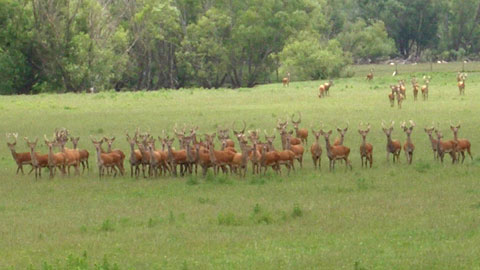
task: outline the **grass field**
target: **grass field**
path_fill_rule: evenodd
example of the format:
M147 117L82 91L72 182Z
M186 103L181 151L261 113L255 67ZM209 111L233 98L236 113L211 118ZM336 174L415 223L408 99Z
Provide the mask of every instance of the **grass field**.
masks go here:
M460 64L434 65L429 100L413 102L410 75L420 77L429 70L429 65L401 66L399 78L407 79L408 97L401 110L390 107L387 96L390 87L397 79L391 77L392 66L375 66L375 81L367 82L364 78L370 66L355 67L356 77L336 80L329 98L317 99L318 82L292 82L288 88L275 84L235 90L190 90L122 93L108 92L93 95L77 94L0 97L0 130L33 138L51 134L56 127L67 127L73 135L81 137L80 146L91 151L91 171L83 176L48 179L46 171L38 182L32 175L15 176L16 166L4 141L0 147L0 269L83 269L84 265L110 270L115 264L120 269L480 269L480 137L477 130L480 108L478 63L467 63L466 96L459 97L455 77ZM250 169L245 181L235 177L219 176L145 179L117 178L98 179L93 146L87 136L116 135L115 147L128 151L124 130L134 131L137 126L159 136L164 128L170 132L174 123L199 125L201 133L214 131L218 127L245 120L249 129L259 128L271 131L278 117L283 117L300 110L303 116L302 126L318 128L321 122L329 129L351 123L344 143L351 148L352 171L346 171L341 163L335 172L328 172L328 160L323 151L321 171L314 171L309 153L305 154L304 168L288 176L250 176ZM447 140L452 137L448 122L461 121L460 137L470 138L474 160L466 159L465 164L452 165L448 156L444 165L434 161L428 138L422 128L437 121ZM404 142L406 137L399 127L399 121L413 119L417 124L412 137L416 147L413 164L408 167L402 150L400 164L387 163L385 156L386 138L381 129L381 120L396 120L393 138ZM360 121L372 123L372 130L367 139L374 145L374 164L372 169L361 169L359 151L361 139L356 129ZM17 148L19 152L28 150L22 139ZM38 151L47 152L43 142Z

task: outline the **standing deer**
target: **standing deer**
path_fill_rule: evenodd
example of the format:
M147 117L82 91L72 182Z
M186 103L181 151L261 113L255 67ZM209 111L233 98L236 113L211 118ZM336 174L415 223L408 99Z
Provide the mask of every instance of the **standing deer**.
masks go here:
M140 167L139 167L142 163L142 154L139 149L138 151L135 147L137 139L137 134L136 132L133 138L130 137L128 133L126 133L126 139L130 146L131 151L130 155L129 160L131 171L131 177L136 176L134 177L138 177L140 173Z
M415 149L415 147L411 139L411 134L415 125L415 124L411 119L410 122L410 127L407 127L405 120L401 125L402 130L403 129L407 136L407 140L404 145L403 147L407 162L407 164L412 164L413 157L413 153Z
M16 175L17 174L18 174L20 170L24 176L23 165L31 165L32 167L29 173L30 174L34 169L34 168L32 164L31 156L30 152L18 153L17 153L15 149L17 142L18 135L19 134L15 133L12 134L8 133L7 135L6 133L7 141L12 135L13 135L15 141L12 143L7 142L7 145L11 152L12 156L15 161L17 165Z
M55 174L57 168L61 171L62 175L65 175L65 164L66 158L64 154L65 153L53 153L53 147L56 143L53 141L49 141L45 134L44 137L45 143L49 149L48 156L48 160L47 167L49 168L50 174L50 178L53 178Z
M77 149L79 140L80 140L80 137L70 137L70 139L73 145L73 149L78 151L80 155L80 162L82 166L82 173L84 173L85 168L89 169L89 165L88 161L89 157L89 153L87 150L83 149Z
M252 165L252 174L260 174L261 166L261 150L259 151L257 146L257 142L253 142L253 145L250 152L249 157L250 161ZM263 145L262 148L263 150Z
M278 174L280 170L279 163L279 156L277 152L273 151L268 152L267 150L268 146L267 145L263 145L261 152L260 163L260 172L263 167L264 171L264 175L265 175L268 168L268 167L272 167L273 170ZM252 149L252 151L256 151L256 149Z
M397 101L398 109L401 109L402 108L402 104L405 97L400 91L397 91L396 93L396 97Z
M66 160L66 168L69 175L70 173L70 168L73 166L75 170L75 175L80 175L79 167L80 165L80 153L78 150L74 149L69 149L65 147L65 146L68 141L68 139L69 133L67 129L63 129L59 131L57 130L55 131L55 135L56 141L60 147L62 152L65 154Z
M114 178L117 174L117 169L120 170L120 159L117 153L102 153L101 145L103 144L103 139L99 141L98 141L91 136L91 140L96 150L97 160L97 164L99 172L99 178L103 178L101 177L105 175L105 170L111 169L114 173Z
M282 80L283 85L284 87L288 86L287 87L289 86L290 78L290 72L287 72L287 77L284 77Z
M350 161L348 158L350 151L351 150L347 147L342 145L334 146L331 145L329 140L329 136L332 134L332 130L325 132L321 128L320 133L323 137L324 136L326 144L327 157L329 158L329 169L330 171L334 170L336 160L344 160L346 165L347 170L349 166L352 171L352 166Z
M329 90L332 85L333 87L333 81L331 80L328 81L330 82L324 83L325 91L325 95L329 96Z
M347 131L348 131L348 122L346 128L342 129L338 128L338 127L336 128L338 133L339 133L340 137L341 138L336 138L334 142L334 146L343 145L344 139L345 136Z
M120 161L121 168L120 169L122 175L123 175L125 170L123 165L124 163L125 155L123 151L119 149L113 149L112 151L112 145L115 140L115 137L110 138L104 137L104 140L107 144L107 153L115 153L119 155L121 160ZM147 146L148 148L148 145Z
M244 179L246 175L250 149L246 147L246 141L242 141L240 144L241 149L241 153L235 153L235 154L232 160L232 169Z
M325 89L325 85L323 84L321 84L318 89L319 91L318 97L321 98L325 97L325 93L326 93Z
M369 143L366 142L366 138L371 128L371 126L368 122L367 127L368 128L364 130L360 129L362 127L359 127L358 131L359 133L362 137L362 143L360 146L360 152L362 167L363 169L364 163L366 168L367 166L368 168L368 163L370 164L370 168L372 168L373 160L373 146ZM364 161L365 158L365 162Z
M277 151L274 146L273 143L275 139L275 135L270 136L269 137L265 129L265 131L264 132L268 147L267 148L268 152L273 151L278 153L278 159L279 157L278 163L280 167L280 165L284 165L286 166L288 171L288 175L289 175L291 169L295 170L294 164L295 154L293 151L287 149L282 151ZM287 143L286 142L287 148L290 144L290 137L286 137ZM279 172L281 173L281 168L279 168Z
M468 153L472 160L473 160L473 156L472 156L470 148L471 148L471 144L468 139L458 139L458 132L461 126L459 122L457 126L454 126L451 122L450 127L454 135L454 140L456 143L456 152L459 152L462 156L462 163L464 162L465 156L465 151ZM458 163L459 159L457 159Z
M215 137L215 133L212 134L208 136L207 137L207 141L209 149L210 159L213 164L213 168L215 176L216 175L221 167L223 171L222 172L227 173L226 167L228 166L230 167L230 171L232 171L231 165L233 158L235 154L231 151L227 150L223 151L218 151L214 149L214 146L213 141Z
M315 142L311 145L310 150L312 156L312 160L314 164L315 169L317 169L317 163L318 165L318 166L321 170L321 162L322 148L320 145L319 139L321 135L320 131L315 131L312 127L312 133L315 137Z
M459 75L457 75L458 86L460 95L465 95L465 83L467 76L467 74L463 73L459 73Z
M301 144L297 145L291 145L291 140L293 132L293 130L288 132L287 132L284 134L286 142L285 149L283 150L291 150L295 155L295 159L299 162L300 166L300 168L303 168L303 160L304 148Z
M299 125L301 122L301 114L302 113L298 112L299 117L297 121L294 120L294 118L295 114L292 114L292 118L291 119L296 133L296 137L300 139L302 144L303 144L307 145L308 141L308 130L304 128L299 129Z
M37 177L41 177L41 170L42 168L46 168L48 165L48 154L42 155L34 151L38 141L37 137L34 142L30 142L27 137L23 137L30 149L31 160L33 168L35 172L35 179L37 179Z
M174 138L171 139L167 136L165 139L166 144L168 149L167 157L167 161L169 165L170 169L173 173L174 176L177 176L177 165L185 165L187 162L187 154L185 149L179 150L173 150L172 146L174 141ZM184 175L184 171L181 166L180 173L182 177Z
M438 158L437 150L438 142L437 140L433 138L432 134L435 129L433 126L430 128L424 128L425 131L429 137L429 139L431 143L432 150L434 155L434 160L437 160Z
M405 100L407 97L406 92L405 81L403 80L399 80L398 88L400 93L401 93Z
M417 82L416 77L413 77L412 80L413 93L414 97L414 101L417 101L417 98L420 87Z
M442 141L443 135L441 132L435 129L435 132L437 136L437 152L441 162L443 163L443 161L445 153L451 154L450 155L452 159L452 163L453 165L456 161L456 143L454 140L446 141Z
M426 77L425 75L423 78L425 83L421 88L421 90L424 102L426 100L428 100L429 89L429 85L431 78L430 76Z
M373 68L369 70L371 71L367 74L366 79L366 80L371 81L372 81L374 77L374 72L373 74L374 69Z
M398 163L399 161L399 157L401 150L401 145L399 141L397 140L392 140L391 135L391 134L393 130L394 121L392 121L390 127L388 128L385 127L385 124L382 120L382 127L383 131L387 137L387 143L386 148L387 152L386 157L388 162L389 160L389 155L393 153L393 160L394 164L396 159Z
M390 85L391 91L391 92L392 93L388 94L388 96L390 103L391 107L394 107L395 98L396 92L397 94L397 89L395 85Z

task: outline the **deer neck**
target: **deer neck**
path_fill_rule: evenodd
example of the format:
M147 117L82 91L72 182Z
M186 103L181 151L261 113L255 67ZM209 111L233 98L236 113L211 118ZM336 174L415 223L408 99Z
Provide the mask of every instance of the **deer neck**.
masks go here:
M189 144L187 144L186 147L187 160L192 161L194 160L194 157L192 152L191 145Z
M454 141L457 142L458 140L458 132L454 132Z
M54 163L53 154L53 150L51 146L49 146L48 159L48 164L51 165Z
M10 148L11 153L13 158L15 159L13 160L17 160L18 156L18 154L17 154L15 149Z
M268 144L269 150L272 151L276 151L275 146L274 148L273 142L269 141Z
M31 160L33 165L36 166L38 165L37 156L36 158L36 153L35 153L33 148L30 149Z
M411 137L411 133L407 133L407 142L410 146L412 144Z
M171 145L168 145L167 143L167 152L168 150L167 154L167 158L168 160L172 160L174 159L173 152Z
M343 145L344 139L344 134L341 134L340 139L340 145Z
M216 161L213 144L211 146L210 144L209 151L209 156L212 163L215 163Z
M331 146L330 142L328 138L325 138L326 144L327 155L330 157L332 156L331 147Z
M366 136L362 136L362 145L360 145L364 148L366 145Z
M286 141L286 137L283 133L281 136L282 147L285 151L286 147L287 142L286 144L287 139Z
M148 148L149 150L148 149L150 156L150 162L153 163L155 161L153 148L150 148L150 147Z
M101 157L102 151L100 146L98 146L97 148L96 146L97 162L98 164L103 165L103 163Z

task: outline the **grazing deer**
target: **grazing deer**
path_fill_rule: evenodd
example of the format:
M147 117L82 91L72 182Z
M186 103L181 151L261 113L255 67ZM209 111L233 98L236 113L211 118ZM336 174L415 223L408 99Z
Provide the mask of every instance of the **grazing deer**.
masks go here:
M265 175L268 168L268 167L272 167L273 170L278 174L280 170L279 163L279 154L275 151L267 151L268 146L264 144L261 150L260 165L260 172L263 167L264 171L264 175ZM256 148L252 148L252 151L256 151Z
M343 145L344 139L345 136L347 131L348 131L348 122L346 128L342 129L338 128L338 127L336 128L338 133L340 134L340 138L336 138L334 142L334 146Z
M300 139L302 144L303 144L307 145L308 141L308 130L304 128L299 129L299 125L301 122L301 114L302 113L298 112L299 117L297 121L294 120L294 118L295 114L292 114L292 118L291 119L296 133L296 137Z
M371 81L373 80L374 76L373 69L370 69L370 72L367 74L366 79L366 80Z
M288 86L287 87L289 86L290 78L290 74L291 73L287 72L287 77L284 77L282 80L283 85L284 87Z
M431 143L432 150L434 155L434 160L437 160L438 156L437 151L438 142L437 140L433 138L432 134L435 129L436 128L433 127L429 128L424 128L425 131L429 137L429 139Z
M174 141L174 138L171 139L170 140L168 136L165 139L166 144L168 149L167 157L167 161L170 167L170 170L173 171L174 176L177 176L177 165L186 165L187 163L187 153L185 149L179 150L173 150L172 146ZM181 167L180 172L181 176L185 175L184 174L184 171Z
M126 139L128 143L130 146L131 151L130 155L129 160L131 171L131 177L136 176L134 177L138 177L140 173L140 166L142 163L142 154L140 150L135 149L135 146L137 142L137 132L132 139L127 132L126 133Z
M437 136L437 152L441 162L443 163L443 161L445 153L451 154L450 155L452 159L452 163L453 165L456 161L456 143L454 140L446 141L442 141L443 135L441 132L435 129L435 132Z
M115 153L119 155L121 159L120 162L121 168L121 172L123 176L125 170L124 168L124 165L125 155L123 151L119 149L116 149L112 150L112 145L115 140L115 137L110 138L104 137L104 140L107 144L107 153Z
M20 170L24 176L23 165L31 165L32 167L29 173L30 174L34 169L33 164L32 166L31 156L30 152L18 153L17 153L15 149L17 142L18 135L19 134L15 133L12 134L8 133L7 135L6 133L7 141L12 135L13 135L15 141L12 143L7 142L7 145L11 152L12 156L15 161L17 165L16 175L17 174L18 174Z
M329 96L329 90L332 85L333 87L333 81L331 80L328 81L330 82L324 83L325 91L325 95Z
M346 165L347 170L349 166L352 171L352 166L350 161L348 158L350 151L348 147L341 145L336 146L332 146L330 143L329 137L332 133L332 130L325 132L321 128L320 133L323 137L324 136L326 144L327 157L329 158L329 169L330 171L334 170L336 160L344 160Z
M417 82L416 78L414 76L412 79L413 94L414 96L414 101L417 101L418 94L420 87Z
M321 162L322 148L320 145L319 141L320 135L321 137L320 131L315 131L312 127L312 133L315 137L315 142L311 145L310 150L312 156L312 160L314 164L315 169L317 169L317 163L318 165L318 166L321 170Z
M401 125L402 130L403 129L407 136L407 140L404 145L403 148L406 157L407 163L408 164L412 164L413 157L413 153L415 149L415 147L411 139L411 134L413 130L413 129L416 125L415 124L411 119L410 122L410 127L407 127L405 120Z
M36 138L34 142L30 142L27 137L23 137L30 149L31 160L35 173L35 179L37 179L37 177L41 177L41 170L42 168L46 168L48 165L48 154L42 155L35 152L35 148L37 144L38 140L38 138Z
M64 154L65 153L53 153L53 147L56 143L53 141L49 141L45 134L44 137L45 143L49 149L48 156L48 160L47 167L49 168L50 174L50 178L53 178L55 174L57 167L61 171L62 175L65 175L65 164L66 158Z
M428 100L429 85L431 78L429 75L428 77L424 76L423 78L425 83L421 88L421 90L424 102L426 100Z
M467 74L465 73L459 73L457 76L458 86L460 95L465 95L465 83L467 76Z
M102 153L101 145L103 144L103 139L99 141L98 141L91 136L90 137L92 142L96 150L97 160L97 164L99 172L99 178L102 178L105 174L104 170L108 170L110 167L114 174L114 178L117 174L117 169L120 170L120 159L117 153Z
M387 163L389 160L389 155L393 153L393 160L394 164L396 159L398 163L399 162L399 157L401 150L401 145L399 141L397 140L392 140L391 135L391 134L393 130L394 121L392 121L390 127L388 128L385 127L385 124L382 120L382 129L385 134L387 137L387 146L386 144L387 155L386 153Z
M394 107L395 97L396 92L397 94L397 89L395 85L390 85L391 91L391 92L388 96L390 103L391 107Z
M73 145L73 149L78 151L80 155L80 162L82 166L82 173L84 173L85 168L89 169L89 165L88 161L89 157L89 153L87 150L83 149L77 149L79 140L80 140L80 137L70 137L70 139Z
M371 128L371 126L368 122L367 127L368 128L364 130L360 129L362 127L359 127L358 131L359 133L362 137L362 143L360 146L360 152L362 167L363 169L363 166L368 167L368 163L370 164L370 168L372 168L373 160L373 148L372 144L366 142L366 138ZM365 158L365 163L364 161Z
M456 152L459 152L462 156L462 163L464 162L465 156L465 151L468 153L472 160L473 160L473 156L472 156L470 148L471 148L471 144L468 139L458 139L458 130L461 128L460 123L457 124L459 125L455 126L452 124L450 124L450 127L454 135L454 140L456 143ZM459 159L457 159L458 163Z

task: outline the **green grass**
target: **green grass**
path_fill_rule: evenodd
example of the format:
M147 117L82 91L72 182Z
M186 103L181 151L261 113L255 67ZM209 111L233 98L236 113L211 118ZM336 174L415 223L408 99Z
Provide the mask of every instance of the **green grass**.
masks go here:
M5 143L0 144L0 263L1 269L86 269L181 269L480 269L480 182L478 116L480 112L479 73L469 71L465 96L459 97L455 79L458 64L449 64L432 73L429 102L413 102L411 86L407 84L408 98L401 109L390 108L387 96L388 85L396 82L386 65L375 67L380 74L371 82L364 80L363 70L369 71L369 66L354 67L356 74L354 78L336 80L329 98L317 99L318 82L292 82L287 89L276 83L251 89L223 90L196 90L149 92L18 96L0 97L0 131L17 133L30 138L51 135L56 127L67 127L73 135L81 137L80 146L91 151L91 171L84 176L49 179L45 171L41 180L35 181L33 176L16 176L14 163ZM218 127L246 120L249 129L261 128L271 131L278 117L284 117L301 110L303 117L301 126L318 128L322 121L327 129L351 123L344 144L350 147L353 170L345 172L344 164L338 164L336 172L329 173L327 159L323 154L321 171L314 171L309 153L305 154L304 169L289 175L248 176L244 179L221 176L146 179L116 178L98 179L92 145L87 136L115 135L117 140L114 145L128 152L125 131L132 133L137 126L159 136L164 129L170 132L175 123L200 126L200 133L213 132ZM447 139L452 137L447 124L460 120L463 124L459 135L471 140L474 161L467 159L463 165L451 165L448 156L444 165L435 162L423 127L438 121ZM407 136L399 129L399 121L413 119L417 124L412 137L416 147L413 166L406 165L403 151L400 165L387 163L385 159L385 136L379 127L382 119L396 121L393 137L403 142ZM374 145L374 164L372 169L361 169L358 149L361 139L355 128L361 120L373 124L367 140ZM412 72L426 72L418 65L407 67L399 74L409 82ZM23 140L18 147L18 151L27 151ZM38 150L45 153L47 148L42 144Z

